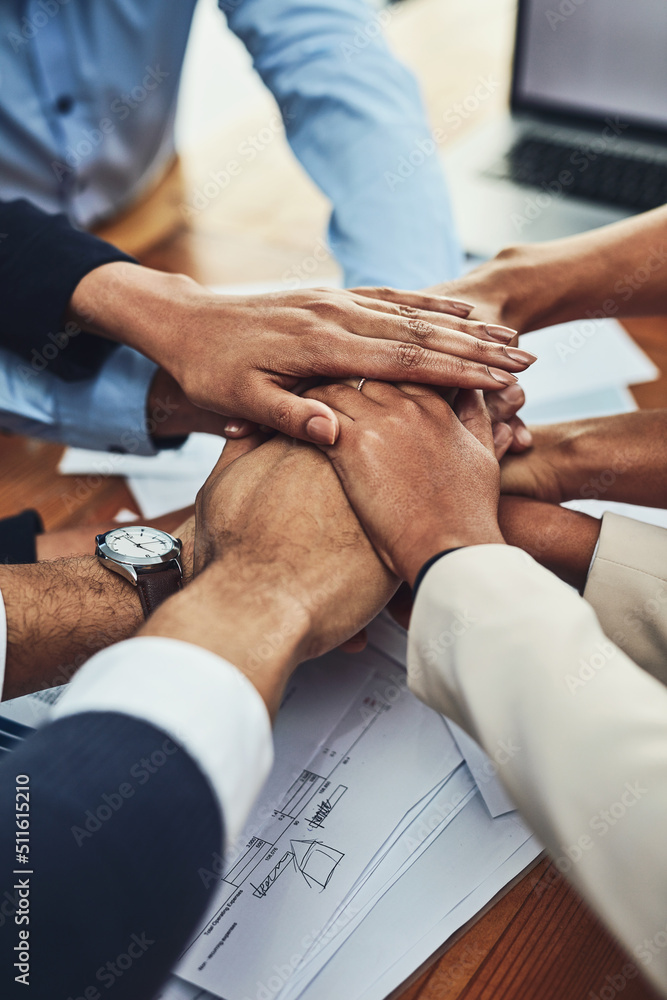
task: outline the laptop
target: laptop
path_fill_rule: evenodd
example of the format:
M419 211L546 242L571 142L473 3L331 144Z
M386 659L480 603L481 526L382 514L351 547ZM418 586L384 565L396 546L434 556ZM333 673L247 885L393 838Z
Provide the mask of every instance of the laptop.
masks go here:
M667 203L667 0L519 0L509 114L475 130L444 155L458 225L466 252L486 258L509 244L548 240L595 228Z

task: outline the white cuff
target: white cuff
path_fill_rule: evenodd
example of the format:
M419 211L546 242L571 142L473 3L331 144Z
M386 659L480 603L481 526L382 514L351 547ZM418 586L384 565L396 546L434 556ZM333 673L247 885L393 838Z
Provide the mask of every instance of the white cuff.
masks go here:
M6 660L7 634L7 625L5 605L1 590L0 591L0 700L2 700L2 695L4 684L4 680Z
M264 702L252 684L232 665L208 650L179 640L156 637L136 637L99 652L77 673L52 713L52 720L87 711L119 712L142 720L165 732L186 750L208 779L223 811L227 842L231 843L239 834L272 766L273 752L270 720Z

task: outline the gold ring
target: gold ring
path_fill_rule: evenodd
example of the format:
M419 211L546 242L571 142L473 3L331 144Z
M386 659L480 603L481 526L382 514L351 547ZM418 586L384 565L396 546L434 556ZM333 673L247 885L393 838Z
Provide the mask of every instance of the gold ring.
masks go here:
M362 388L364 384L367 380L366 377L361 377L356 387L357 390L361 392Z

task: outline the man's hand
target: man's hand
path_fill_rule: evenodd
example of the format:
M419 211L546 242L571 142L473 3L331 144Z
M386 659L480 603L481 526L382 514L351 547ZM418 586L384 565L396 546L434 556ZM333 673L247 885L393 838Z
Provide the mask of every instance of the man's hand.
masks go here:
M338 432L337 418L322 400L296 397L291 391L310 379L351 377L357 375L386 380L406 380L443 386L497 389L517 382L513 373L524 371L536 358L509 346L515 331L467 320L472 305L432 294L376 289L309 289L252 297L215 295L184 276L165 274L120 261L97 268L82 279L71 300L71 315L86 329L129 345L150 357L171 374L193 404L237 419L226 422L228 429L243 420L270 427L302 440L332 444Z
M503 542L497 519L500 472L495 458L491 421L480 394L469 391L458 392L454 410L432 389L405 383L397 387L374 381L364 385L362 393L347 385L332 385L311 391L336 410L342 428L336 445L322 448L333 464L351 504L380 556L392 572L412 584L421 566L438 551L466 545Z
M259 436L227 443L221 459L196 499L196 574L192 583L155 612L141 633L184 639L219 653L245 673L263 697L271 714L276 713L288 675L298 663L351 640L386 604L399 583L379 559L347 501L330 463L316 448L278 436L258 447Z

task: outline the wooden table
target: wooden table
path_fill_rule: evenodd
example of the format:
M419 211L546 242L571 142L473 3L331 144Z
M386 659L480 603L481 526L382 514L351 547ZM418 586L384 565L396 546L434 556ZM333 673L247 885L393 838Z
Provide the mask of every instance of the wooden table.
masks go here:
M246 120L196 149L186 151L156 192L102 233L155 268L184 272L207 284L281 279L297 273L320 245L328 211L325 200L293 160L280 136L270 143L238 179L193 218L183 211L204 178L231 158L245 136L257 134L275 112L269 95ZM619 987L628 959L550 862L544 859L408 987L398 991L403 1000L580 1000L610 997L612 988L626 1000L647 1000L655 995L639 976ZM392 12L388 30L397 50L419 75L433 122L441 121L445 111L472 91L482 73L500 81L500 87L467 123L468 128L500 109L505 101L513 25L513 0L413 0ZM40 509L48 529L111 519L120 507L137 508L123 481L115 478L57 476L61 447L18 437L1 437L0 442L0 517L32 505ZM662 370L667 372L667 322L645 318L627 323L627 328ZM667 406L667 378L658 381L634 391L641 407ZM329 258L317 263L315 278L335 273L335 264Z

